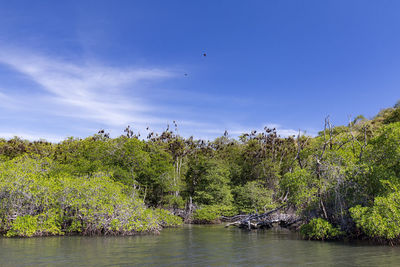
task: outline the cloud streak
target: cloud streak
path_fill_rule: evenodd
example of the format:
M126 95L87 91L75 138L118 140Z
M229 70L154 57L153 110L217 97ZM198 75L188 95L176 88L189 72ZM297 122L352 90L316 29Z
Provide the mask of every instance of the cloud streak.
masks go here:
M56 59L28 51L7 49L3 47L0 51L0 64L7 66L29 80L32 85L29 92L24 95L0 89L0 99L3 103L0 108L14 111L18 109L24 111L27 117L40 114L45 118L51 116L61 118L62 123L67 120L72 128L71 132L77 132L85 127L84 135L88 134L87 129L104 127L112 132L120 132L126 125L133 125L135 129L143 132L147 125L158 131L163 129L167 123L175 119L182 128L179 132L185 136L195 135L196 138L204 138L211 139L222 134L227 130L234 137L254 129L260 129L264 127L248 127L232 123L233 118L219 118L217 112L209 112L207 122L198 118L204 115L202 109L192 109L188 100L196 99L196 104L201 107L203 103L212 101L213 104L226 103L228 99L236 103L235 97L227 97L219 95L205 95L200 93L182 92L177 89L159 90L158 83L168 79L172 79L177 77L175 72L167 68L111 67L95 62L73 62L69 60ZM64 137L51 134L52 129L35 129L44 132L50 132L46 135L42 135L28 131L24 128L10 127L17 132L11 134L9 128L0 132L0 136L8 138L18 135L28 139L37 139L44 137L51 141L61 141ZM285 129L275 124L265 124L272 128L277 128L280 135L286 136L298 133L291 129ZM173 106L164 104L163 99L174 99ZM152 91L157 93L156 99L150 95ZM80 125L73 125L77 120Z
M0 54L0 62L7 65L16 71L26 76L46 91L44 99L58 108L54 112L62 116L74 117L80 119L93 120L111 126L122 126L131 123L161 123L159 119L144 114L155 109L149 104L142 98L135 95L135 91L143 82L156 81L175 76L169 70L158 69L126 68L128 69L106 67L96 64L85 63L79 64L73 64L40 56L21 52L15 53L3 50ZM1 99L8 96L0 94Z

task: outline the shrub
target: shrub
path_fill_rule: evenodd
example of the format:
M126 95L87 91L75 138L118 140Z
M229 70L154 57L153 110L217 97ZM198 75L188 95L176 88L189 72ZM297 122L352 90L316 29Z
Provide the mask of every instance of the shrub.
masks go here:
M306 238L316 240L325 240L338 238L342 233L338 227L336 227L332 226L329 222L321 218L314 218L307 224L302 225L300 229L300 233Z
M25 237L47 235L59 235L73 233L79 233L84 235L101 234L119 234L130 235L139 232L158 231L162 225L175 225L180 223L179 218L167 212L156 211L146 208L142 200L131 196L127 187L113 180L107 175L100 173L94 174L89 177L75 177L67 173L50 174L52 163L49 159L38 159L23 157L0 163L0 232L8 236L21 236Z
M38 224L37 219L38 215L34 216L30 215L26 215L24 216L18 216L13 222L10 229L9 230L6 235L8 237L17 236L26 237L30 237L34 235L38 230Z
M185 202L181 196L170 195L166 195L163 199L163 205L164 207L173 208L183 209L185 206Z
M273 200L273 190L269 189L260 182L258 181L247 182L244 186L237 186L235 189L236 198L235 199L237 205L241 212L247 213L251 213L256 211L259 212L265 212L268 210L275 209L276 205Z
M163 209L155 209L154 212L157 219L160 225L164 227L174 226L178 226L182 224L183 222L182 218L179 217L172 214L172 213L167 210Z
M374 204L372 207L362 207L358 205L350 209L351 215L355 222L357 227L363 231L368 236L377 239L391 240L400 238L400 209L398 205L400 202L400 192L394 192L385 197L375 197Z
M205 223L213 221L219 218L220 216L220 212L218 206L211 205L209 206L204 206L199 209L196 210L193 215L193 219L197 222L201 223Z
M318 189L316 184L318 184L316 178L310 172L305 169L296 168L293 172L289 172L284 175L280 182L280 185L283 190L289 192L288 202L294 205L300 209L304 209L313 203L316 199Z
M194 212L193 217L194 221L198 223L209 223L217 220L222 216L232 216L236 214L237 214L237 210L233 207L231 206L227 206L221 205L223 206L213 205L209 205L207 206L203 206L199 209L198 209Z

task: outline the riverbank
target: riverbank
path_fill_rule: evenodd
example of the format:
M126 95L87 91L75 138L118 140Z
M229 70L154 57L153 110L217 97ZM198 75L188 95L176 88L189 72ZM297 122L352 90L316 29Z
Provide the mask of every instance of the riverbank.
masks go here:
M232 139L228 133L213 140L197 140L183 137L169 128L160 133L149 132L143 140L129 126L125 130L125 135L113 138L103 130L84 139L70 137L58 144L41 141L27 141L16 137L8 140L0 139L0 233L9 236L27 236L80 234L85 235L132 235L142 232L158 232L162 226L178 224L175 217L169 214L165 220L161 218L160 211L148 207L192 210L192 222L216 222L219 218L243 214L263 213L284 205L293 207L302 220L301 232L306 238L322 240L344 238L365 238L396 244L400 238L400 207L399 149L400 131L400 103L391 108L385 109L370 120L359 116L347 125L333 127L328 117L325 121L325 128L315 137L300 134L296 136L280 137L275 129L265 128L262 132L252 131ZM255 217L238 224L256 229L263 223Z

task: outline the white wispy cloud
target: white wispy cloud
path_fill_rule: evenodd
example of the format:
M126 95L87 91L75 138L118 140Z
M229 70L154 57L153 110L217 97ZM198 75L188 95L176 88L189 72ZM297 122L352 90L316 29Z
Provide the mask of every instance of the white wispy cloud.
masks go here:
M182 128L179 133L186 136L193 135L198 138L212 139L223 134L226 129L233 138L252 130L262 130L264 126L246 127L234 122L235 118L226 118L218 117L218 112L209 112L208 116L211 120L200 119L205 112L201 109L192 109L188 100L195 99L198 106L211 101L218 105L228 101L236 104L244 102L234 97L208 94L184 92L172 89L164 90L155 90L151 85L167 79L171 79L177 76L175 72L166 68L116 67L112 67L96 62L83 60L79 62L63 59L57 59L30 51L9 49L0 46L0 63L9 67L35 84L33 93L20 94L0 88L0 100L2 104L0 108L11 110L18 109L24 111L24 116L28 118L31 113L40 113L45 117L49 115L69 119L83 121L80 126L72 125L76 130L84 128L96 128L101 124L111 132L120 133L123 127L134 124L135 129L144 133L145 128L149 125L156 131L164 130L167 123L175 119ZM11 138L16 135L31 140L43 138L56 142L63 140L66 136L51 134L51 129L36 129L42 132L50 131L47 135L22 129L12 133L3 127L3 133L0 127L0 137ZM281 136L286 136L297 134L297 130L287 129L276 124L264 124L271 128L276 128ZM173 106L163 105L163 99L177 99ZM157 99L148 96L150 89L157 93ZM83 130L88 134L93 134L93 131Z
M86 62L74 64L60 60L55 60L44 56L34 55L24 52L9 51L2 49L0 53L0 62L29 77L33 81L48 93L42 99L46 99L56 109L51 111L59 115L97 121L110 126L122 126L131 123L161 123L167 120L153 117L145 114L155 109L140 96L135 96L135 92L142 82L159 80L164 78L173 77L173 73L167 70L153 68L149 69L141 68L114 68ZM8 96L0 94L1 99Z

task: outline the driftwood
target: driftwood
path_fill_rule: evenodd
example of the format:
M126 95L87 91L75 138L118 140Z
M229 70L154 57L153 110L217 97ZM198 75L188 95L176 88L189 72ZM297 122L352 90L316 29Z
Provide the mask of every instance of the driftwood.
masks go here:
M284 205L273 210L261 214L239 215L232 217L231 222L224 227L235 226L241 228L250 229L271 228L275 225L279 225L283 227L290 227L298 223L301 219L293 212L281 212L285 207Z

